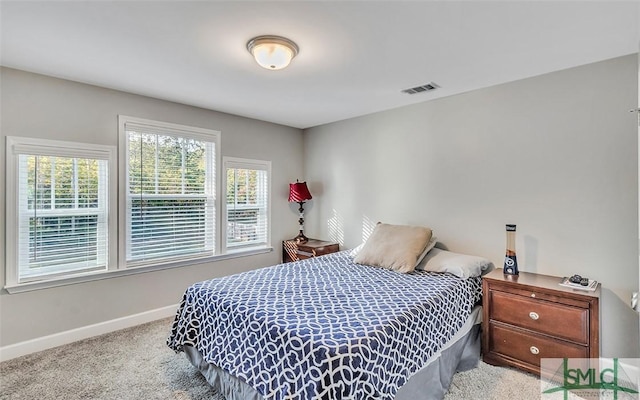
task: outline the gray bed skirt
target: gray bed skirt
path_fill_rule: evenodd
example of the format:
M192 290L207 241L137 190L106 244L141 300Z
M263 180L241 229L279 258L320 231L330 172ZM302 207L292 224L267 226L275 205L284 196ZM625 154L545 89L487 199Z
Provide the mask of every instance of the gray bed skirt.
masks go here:
M432 357L427 365L411 377L404 386L402 386L395 396L395 400L442 400L448 389L454 374L458 371L465 371L476 367L480 358L481 337L480 330L482 314L480 306L476 306L463 326L443 348ZM258 392L247 384L218 367L207 363L195 348L185 345L184 352L189 360L203 375L212 387L224 396L228 400L265 400Z

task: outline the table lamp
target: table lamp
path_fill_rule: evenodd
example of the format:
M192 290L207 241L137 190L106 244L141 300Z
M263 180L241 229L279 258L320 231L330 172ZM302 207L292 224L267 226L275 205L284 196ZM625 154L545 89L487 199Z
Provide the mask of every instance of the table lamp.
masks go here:
M290 188L289 197L288 202L295 202L299 203L299 233L293 240L299 243L306 243L309 239L303 234L304 216L304 212L303 205L305 201L313 199L307 187L306 182L299 182L297 179L296 183L290 183Z

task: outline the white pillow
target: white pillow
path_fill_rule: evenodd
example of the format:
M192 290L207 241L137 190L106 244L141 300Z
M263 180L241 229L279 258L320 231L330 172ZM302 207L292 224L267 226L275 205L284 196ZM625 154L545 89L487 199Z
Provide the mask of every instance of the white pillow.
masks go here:
M395 225L378 223L362 248L354 259L355 263L380 267L389 269L401 273L405 273L413 271L417 263L418 259L423 253L429 242L432 236L432 232L430 228L417 226Z
M462 278L476 277L486 274L495 268L492 262L487 259L481 257L456 253L436 248L427 254L422 261L416 266L415 270L421 270L437 272L448 272Z

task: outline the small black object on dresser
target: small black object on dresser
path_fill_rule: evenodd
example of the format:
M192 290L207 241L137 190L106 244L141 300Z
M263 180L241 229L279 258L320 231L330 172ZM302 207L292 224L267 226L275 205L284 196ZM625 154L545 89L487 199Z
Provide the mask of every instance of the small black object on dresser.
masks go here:
M570 283L579 284L583 286L588 286L589 284L589 279L585 277L581 277L580 275L574 275L569 278Z

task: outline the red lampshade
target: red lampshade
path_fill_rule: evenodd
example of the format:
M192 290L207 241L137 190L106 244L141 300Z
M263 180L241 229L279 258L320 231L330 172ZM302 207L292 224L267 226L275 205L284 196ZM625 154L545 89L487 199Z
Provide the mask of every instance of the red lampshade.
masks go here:
M309 191L307 187L306 182L298 182L290 184L289 202L302 202L313 199Z

